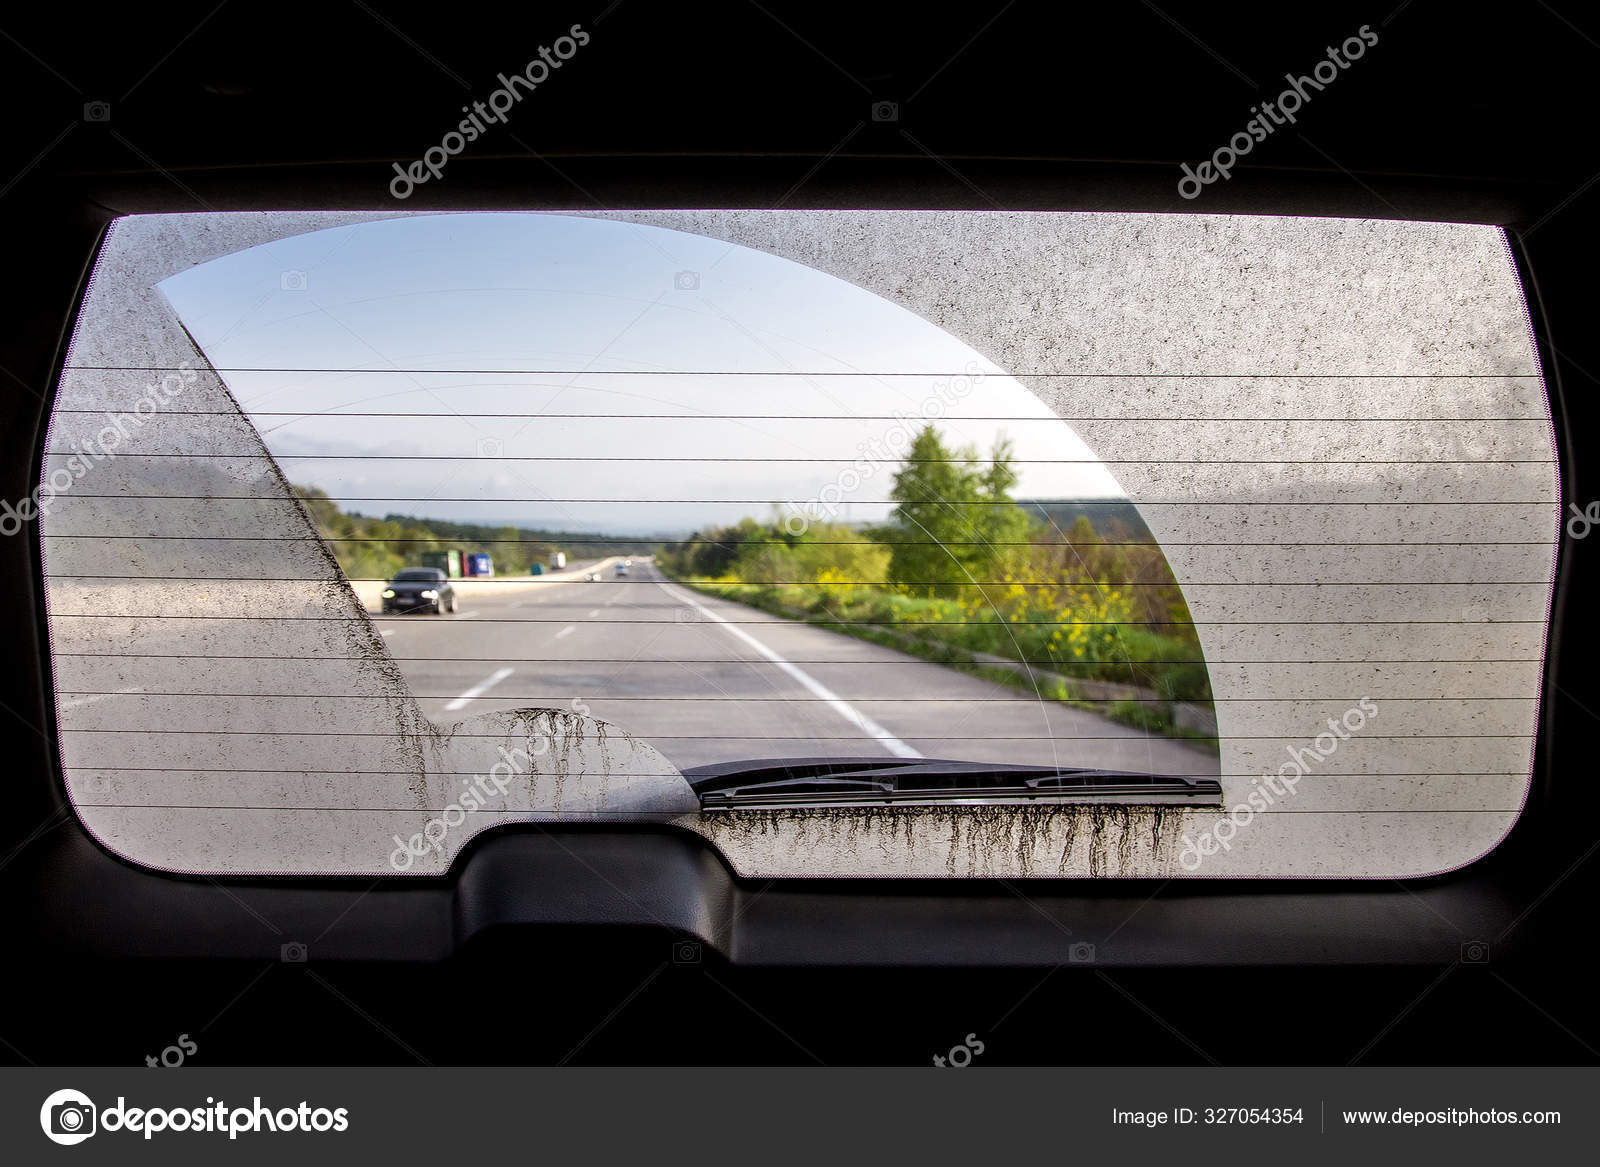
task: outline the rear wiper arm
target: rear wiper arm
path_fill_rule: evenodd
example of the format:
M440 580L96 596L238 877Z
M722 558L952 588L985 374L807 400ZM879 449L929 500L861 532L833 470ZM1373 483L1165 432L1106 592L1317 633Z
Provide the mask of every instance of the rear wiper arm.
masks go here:
M714 764L683 771L708 810L783 806L981 804L1001 802L1109 802L1125 804L1221 805L1221 784L1212 778L1118 770L919 759L872 759L780 760Z

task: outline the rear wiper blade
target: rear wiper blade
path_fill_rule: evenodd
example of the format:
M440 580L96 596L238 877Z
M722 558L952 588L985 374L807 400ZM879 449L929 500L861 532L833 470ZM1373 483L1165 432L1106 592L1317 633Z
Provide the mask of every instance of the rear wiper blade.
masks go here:
M743 785L772 780L785 781L852 773L870 773L879 778L882 773L918 760L855 757L850 758L764 759L707 764L682 770L684 776L697 791L714 790L730 785Z
M706 809L785 806L975 804L1020 801L1116 802L1126 804L1180 804L1221 805L1221 784L1212 778L1118 770L921 759L870 759L772 760L708 765L683 771Z
M893 782L856 776L836 777L815 776L786 779L769 779L720 787L713 791L707 791L704 796L735 798L754 793L772 796L787 794L808 794L821 792L832 794L855 793L888 793L896 790Z

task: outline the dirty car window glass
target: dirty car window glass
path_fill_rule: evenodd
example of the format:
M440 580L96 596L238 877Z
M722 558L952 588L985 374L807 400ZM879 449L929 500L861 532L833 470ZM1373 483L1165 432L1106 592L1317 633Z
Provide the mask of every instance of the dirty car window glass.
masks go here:
M64 769L78 813L103 842L137 861L182 871L439 873L477 832L504 821L653 821L705 835L741 872L941 875L1416 874L1469 862L1507 830L1526 790L1556 516L1548 415L1504 241L1490 228L1187 216L777 213L157 216L118 220L97 266L52 415L41 522ZM1470 752L1422 743L1473 737Z

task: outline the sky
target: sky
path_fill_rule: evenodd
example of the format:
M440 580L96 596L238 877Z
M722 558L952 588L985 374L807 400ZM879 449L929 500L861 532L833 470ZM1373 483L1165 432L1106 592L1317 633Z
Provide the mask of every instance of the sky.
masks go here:
M298 235L200 264L159 285L294 483L324 488L347 510L612 533L679 534L714 524L800 512L847 521L881 521L901 444L933 407L947 439L988 451L1002 432L1016 443L1020 497L1122 497L1124 492L1081 440L1021 385L965 344L919 316L848 282L780 257L687 232L571 215L499 213L404 216Z

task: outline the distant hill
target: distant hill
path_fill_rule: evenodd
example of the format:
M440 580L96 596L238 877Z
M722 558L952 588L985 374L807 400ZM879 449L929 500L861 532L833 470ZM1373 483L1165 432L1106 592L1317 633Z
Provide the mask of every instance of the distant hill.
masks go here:
M574 557L602 557L612 555L650 555L665 541L663 537L628 534L616 535L601 531L576 532L526 527L514 524L470 524L430 518L426 519L392 513L384 516L383 521L408 526L425 526L440 539L463 544L490 544L497 540L515 539L531 545L520 550L510 545L504 547L505 557L513 559L523 558L544 559L551 550L559 549ZM495 547L485 545L484 549L495 554Z
M1123 541L1156 541L1133 502L1125 498L1081 498L1077 499L1017 499L1016 504L1032 515L1051 524L1064 534L1069 533L1078 517L1085 516L1102 539L1119 539Z
M508 524L494 525L460 523L391 513L381 518L341 510L323 489L294 485L319 531L349 579L385 579L401 568L420 565L424 552L449 549L490 554L498 575L525 575L533 564L544 564L557 549L574 559L599 558L611 555L653 555L663 540L655 538L616 537L592 532L563 532Z

